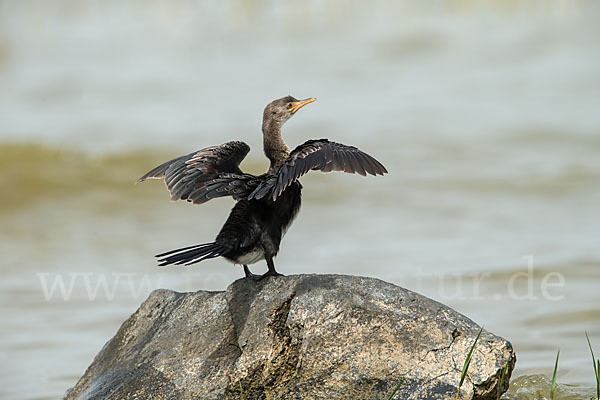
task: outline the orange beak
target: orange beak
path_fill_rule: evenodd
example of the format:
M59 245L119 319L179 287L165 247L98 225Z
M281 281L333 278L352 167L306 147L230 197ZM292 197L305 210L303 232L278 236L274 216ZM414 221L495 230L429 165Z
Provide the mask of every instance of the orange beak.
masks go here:
M311 103L317 100L317 99L313 97L314 98L310 98L296 102L294 102L290 103L291 107L289 111L292 115L293 114L306 105Z

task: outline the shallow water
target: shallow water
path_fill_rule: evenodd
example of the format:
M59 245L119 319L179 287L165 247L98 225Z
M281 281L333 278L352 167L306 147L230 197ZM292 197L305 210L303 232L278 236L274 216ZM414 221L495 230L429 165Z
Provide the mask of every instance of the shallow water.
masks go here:
M512 380L509 389L502 399L510 400L546 400L550 399L551 378L542 375L522 375ZM557 384L554 395L554 399L567 400L572 400L591 399L596 397L596 392L594 390L574 385Z
M0 2L0 249L3 278L0 282L0 398L58 398L79 378L96 353L153 288L222 290L243 273L220 259L189 268L156 268L152 254L213 239L233 202L218 200L199 207L170 202L161 182L132 185L141 174L170 157L231 139L243 139L253 148L242 168L259 174L267 165L261 153L260 118L263 106L273 98L290 93L298 97L316 96L320 100L304 109L285 126L285 137L291 147L309 138L324 137L360 147L382 161L391 173L383 178L311 173L305 177L303 211L285 238L276 264L282 273L341 273L374 276L406 287L448 304L514 344L518 359L508 399L541 399L560 347L559 399L591 397L593 373L584 330L600 353L600 255L598 251L600 183L600 102L599 7L593 2L451 2L426 5L404 2L379 2L376 7L315 2L280 5L268 2L174 3Z

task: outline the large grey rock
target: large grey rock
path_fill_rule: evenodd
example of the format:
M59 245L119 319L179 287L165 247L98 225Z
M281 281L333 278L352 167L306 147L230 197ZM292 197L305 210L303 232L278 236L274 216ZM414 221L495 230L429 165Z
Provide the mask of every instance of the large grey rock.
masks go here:
M334 275L300 275L271 278L258 282L242 279L235 282L224 292L179 293L167 290L155 290L102 349L76 386L67 393L66 399L386 399L400 382L405 379L393 399L455 399L462 366L479 328L473 321L445 306L415 293L377 279ZM509 376L515 361L515 355L509 342L484 330L475 349L467 378L461 389L461 399L495 399L501 369L509 363Z

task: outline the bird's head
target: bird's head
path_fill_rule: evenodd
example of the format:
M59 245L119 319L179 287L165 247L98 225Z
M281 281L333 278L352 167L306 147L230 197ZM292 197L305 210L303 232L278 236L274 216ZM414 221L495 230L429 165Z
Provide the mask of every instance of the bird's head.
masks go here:
M317 98L310 98L303 100L298 100L291 96L287 96L270 102L265 108L263 116L263 124L267 121L275 121L281 126L288 120L302 107L315 101Z

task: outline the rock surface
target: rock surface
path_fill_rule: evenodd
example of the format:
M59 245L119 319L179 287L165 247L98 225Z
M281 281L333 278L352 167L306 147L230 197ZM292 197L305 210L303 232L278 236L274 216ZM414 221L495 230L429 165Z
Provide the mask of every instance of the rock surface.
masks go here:
M225 292L179 293L167 290L156 290L122 326L117 333L103 348L77 384L65 396L69 399L386 399L402 381L394 399L455 399L463 363L480 328L472 320L441 304L415 293L377 279L334 275L298 275L272 278L258 282L242 279L231 284ZM500 374L505 365L509 364L509 376L515 362L515 354L509 342L484 330L473 354L467 378L461 389L460 399L495 399Z

